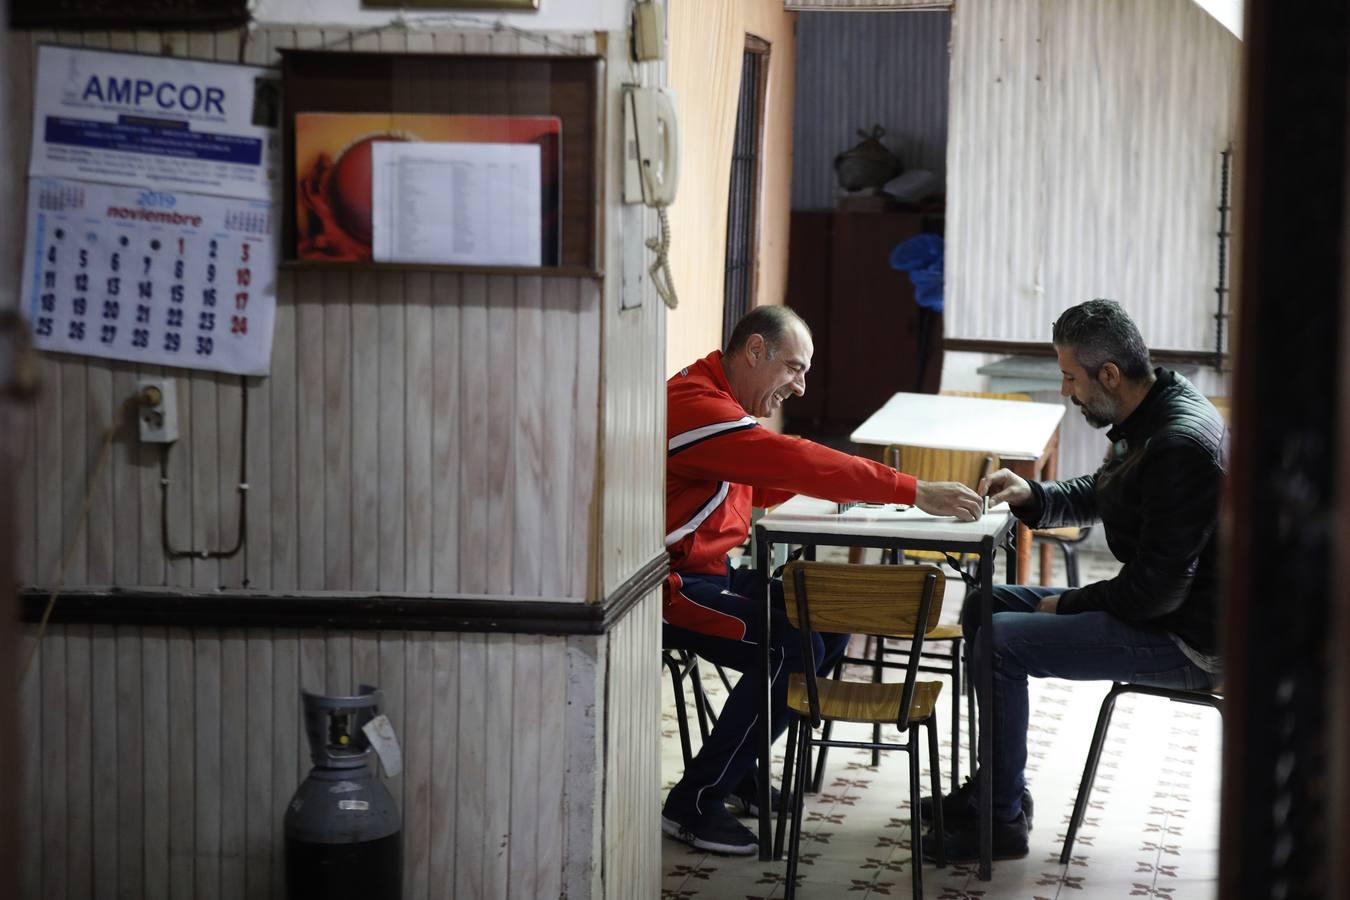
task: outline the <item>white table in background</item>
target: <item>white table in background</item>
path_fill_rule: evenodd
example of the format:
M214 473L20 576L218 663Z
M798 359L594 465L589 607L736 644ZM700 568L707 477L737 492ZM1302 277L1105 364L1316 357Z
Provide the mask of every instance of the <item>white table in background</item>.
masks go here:
M1056 477L1060 422L1066 409L1058 404L930 394L896 393L849 436L853 443L881 447L894 444L941 450L988 452L998 455L1002 465L1028 480L1052 480ZM1028 578L1030 574L1032 542L1028 528L1018 525L1019 572ZM1042 547L1042 581L1049 569L1050 546Z

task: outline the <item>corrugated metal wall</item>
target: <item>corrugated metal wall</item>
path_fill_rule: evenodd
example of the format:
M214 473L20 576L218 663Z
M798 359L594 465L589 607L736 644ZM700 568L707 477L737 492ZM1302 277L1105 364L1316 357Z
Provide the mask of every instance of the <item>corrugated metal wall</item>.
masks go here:
M906 169L925 169L942 181L946 177L948 130L948 51L952 17L948 12L869 13L810 13L799 16L792 198L792 209L834 209L837 197L846 194L838 185L833 167L834 156L860 142L857 129L870 130L875 123L887 129L881 142L898 154Z
M785 0L784 5L789 10L807 11L820 10L853 11L949 9L952 5L952 0Z
M1190 0L1002 0L960 3L954 11L948 180L946 330L954 338L1045 342L1051 321L1061 309L1098 295L1118 299L1135 315L1151 347L1213 351L1221 151L1235 138L1239 41Z

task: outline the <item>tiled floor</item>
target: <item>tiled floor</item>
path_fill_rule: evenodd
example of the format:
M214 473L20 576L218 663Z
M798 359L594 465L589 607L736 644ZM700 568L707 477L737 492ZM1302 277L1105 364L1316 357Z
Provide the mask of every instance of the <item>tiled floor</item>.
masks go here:
M1221 723L1215 711L1129 694L1118 703L1091 803L1070 864L1061 867L1058 858L1105 684L1031 679L1032 718L1028 782L1036 800L1036 819L1028 858L995 863L993 882L978 881L973 865L925 866L924 895L941 900L1000 898L1210 898L1216 894ZM871 767L868 751L831 750L824 790L807 798L799 898L909 897L911 892L906 760L902 753L883 754L880 767ZM781 898L785 863L708 855L663 838L663 898ZM662 743L665 789L679 777L682 765L670 683L666 677ZM1118 565L1108 555L1080 557L1085 582L1112 576ZM945 714L940 721L944 782L949 784L950 732ZM725 692L710 665L703 679L717 706ZM949 583L944 619L955 619L961 589ZM784 747L776 745L776 778Z

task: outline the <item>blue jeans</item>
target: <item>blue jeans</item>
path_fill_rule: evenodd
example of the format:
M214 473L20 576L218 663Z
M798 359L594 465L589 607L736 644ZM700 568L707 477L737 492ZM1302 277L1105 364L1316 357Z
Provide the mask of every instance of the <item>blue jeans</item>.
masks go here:
M756 728L764 681L759 669L760 619L764 593L763 581L754 569L737 569L724 576L681 574L683 594L700 604L741 619L746 627L743 641L711 636L664 624L663 647L690 650L706 660L742 673L723 706L713 730L667 799L667 812L678 816L705 815L752 773L757 754ZM784 602L781 581L772 578L770 653L772 734L775 739L786 729L788 675L805 671L801 632L790 624L783 609ZM845 651L849 635L812 633L812 646L818 674L828 674Z
M1027 677L1031 676L1075 680L1126 681L1159 687L1203 690L1213 687L1216 678L1192 663L1165 630L1129 624L1104 611L1060 615L1034 612L1039 599L1063 593L1067 588L998 585L993 588L993 613L990 636L980 630L980 592L969 592L962 618L966 641L974 649L970 672L979 686L980 662L992 643L993 679L993 762L984 769L992 772L993 806L995 821L1011 821L1019 815L1025 782L1029 712ZM980 704L991 701L980 695Z

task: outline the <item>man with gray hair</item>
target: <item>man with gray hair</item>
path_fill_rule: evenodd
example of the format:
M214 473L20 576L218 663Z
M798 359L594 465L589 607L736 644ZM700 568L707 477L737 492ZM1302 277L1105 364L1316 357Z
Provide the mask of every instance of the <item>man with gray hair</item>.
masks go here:
M993 761L982 761L981 774L992 775L995 859L1027 855L1032 799L1024 784L1029 716L1027 677L1122 681L1172 688L1207 690L1219 683L1217 517L1225 466L1225 424L1217 409L1180 374L1150 365L1149 352L1134 322L1115 301L1096 299L1066 310L1053 325L1052 338L1062 375L1061 389L1094 428L1109 427L1110 452L1096 473L1059 482L1031 483L1003 468L991 474L979 488L994 503L1007 501L1018 518L1032 528L1103 524L1108 545L1122 566L1116 577L1079 588L995 586L990 634L980 629L979 592L969 594L963 620L966 639L975 643L974 660L993 659L993 696L979 699L994 706ZM973 780L943 799L947 858L961 861L977 859L979 846ZM932 803L929 797L920 806L925 819L931 818Z

